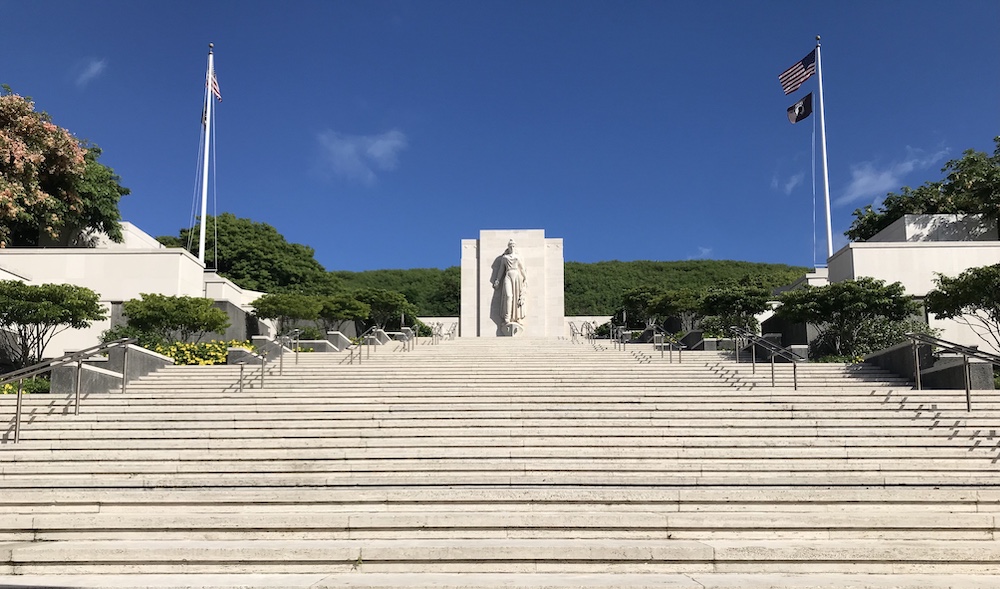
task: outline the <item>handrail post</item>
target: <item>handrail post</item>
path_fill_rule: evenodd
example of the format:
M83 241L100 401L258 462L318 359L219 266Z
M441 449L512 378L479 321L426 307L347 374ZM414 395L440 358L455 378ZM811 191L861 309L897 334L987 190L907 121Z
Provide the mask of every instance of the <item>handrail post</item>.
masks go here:
M20 425L22 409L23 379L18 381L18 388L16 400L16 408L14 426L14 443L19 442L20 434Z
M278 341L279 347L279 376L283 376L283 360L285 348L284 343L284 336L280 336Z
M918 343L916 339L911 339L914 359L914 365L915 381L917 390L921 390L921 382L920 365L918 347Z
M756 375L755 374L756 368L756 344L752 343L751 344L752 367L752 374Z
M266 359L267 353L265 349L261 356L261 368L260 383L260 387L263 391L264 387L264 382L266 366Z
M239 391L242 395L244 384L244 371L245 361L240 361L239 364L240 375L239 376Z
M75 388L75 404L74 415L79 415L82 378L83 357L77 360L77 364Z
M773 353L771 356L771 382L772 388L776 386L775 377L775 356ZM794 372L794 367L793 370Z
M797 362L793 360L792 362L793 368L793 389L797 391Z
M129 350L130 344L124 343L122 375L122 381L121 392L123 395L127 392L129 357Z
M963 355L965 378L965 383L967 407L967 412L971 412L971 381L969 357L967 355Z
M299 352L300 330L296 329L295 332L295 346L294 350L295 358L295 364L298 365Z

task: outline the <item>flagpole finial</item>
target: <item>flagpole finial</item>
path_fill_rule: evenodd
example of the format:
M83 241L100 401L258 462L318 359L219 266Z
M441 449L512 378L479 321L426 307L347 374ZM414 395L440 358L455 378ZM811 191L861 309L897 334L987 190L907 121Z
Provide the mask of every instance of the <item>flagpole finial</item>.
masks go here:
M817 46L820 44L820 39L821 39L820 35L819 35L816 36Z
M214 43L209 43L209 47L210 53L211 53L214 47Z

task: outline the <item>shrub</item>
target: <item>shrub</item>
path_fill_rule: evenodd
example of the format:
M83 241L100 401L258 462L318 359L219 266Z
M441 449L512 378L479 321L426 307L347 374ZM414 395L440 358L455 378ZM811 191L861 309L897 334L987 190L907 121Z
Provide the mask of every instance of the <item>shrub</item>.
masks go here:
M227 364L228 347L251 347L250 342L235 340L230 341L217 341L198 343L175 342L171 344L154 346L153 350L171 358L179 365L212 365Z
M34 377L23 380L23 393L27 394L34 393L46 393L50 391L50 382L48 378L44 377ZM4 384L0 389L0 394L16 394L18 389L18 382Z

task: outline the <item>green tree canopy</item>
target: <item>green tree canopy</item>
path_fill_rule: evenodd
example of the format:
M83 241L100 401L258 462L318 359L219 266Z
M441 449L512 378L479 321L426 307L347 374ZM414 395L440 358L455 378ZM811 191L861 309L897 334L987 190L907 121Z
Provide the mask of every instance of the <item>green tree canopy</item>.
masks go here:
M758 324L755 316L767 310L769 301L773 298L769 289L754 285L760 281L749 279L734 285L709 289L702 298L699 305L699 311L701 315L715 318L711 323L716 330L728 331L728 328L735 326L751 331L756 332Z
M902 283L896 282L888 285L883 281L868 277L834 283L821 287L807 287L782 293L779 306L775 312L778 317L791 322L805 322L817 326L821 332L821 339L830 349L816 351L820 355L857 356L870 352L886 344L875 337L878 331L886 329L885 321L903 321L919 311L919 305L906 295Z
M409 303L402 293L376 288L367 288L356 292L354 296L359 301L370 306L369 327L373 325L385 329L391 326L397 326L402 314L415 319L416 311L415 307Z
M148 334L153 336L152 340L161 344L173 341L198 342L206 333L223 332L230 324L228 315L222 310L213 306L213 301L205 298L182 296L170 296L153 293L142 293L140 299L133 299L123 303L123 313L127 318L128 327L136 330L142 334Z
M312 321L317 319L323 306L322 300L316 296L294 293L267 293L252 302L256 315L263 319L271 319L276 321L276 330L279 335L285 335L291 322L299 320L306 321Z
M690 288L684 288L666 291L652 298L647 312L663 321L673 318L678 319L682 330L687 331L695 329L698 318L701 317L701 304L702 294Z
M130 192L122 186L114 172L97 161L102 151L95 146L84 145L68 131L53 124L48 114L35 111L32 100L12 93L6 86L0 96L0 245L38 245L41 235L61 245L71 245L81 233L92 230L105 232L115 241L122 240L118 199Z
M853 241L865 241L906 214L983 214L987 219L997 220L1000 215L1000 135L994 139L996 147L993 155L968 149L961 158L948 161L941 171L946 175L942 180L928 182L917 188L903 187L899 193L888 193L876 211L870 204L853 212L855 219L845 235Z
M343 294L321 298L322 306L319 313L319 317L327 331L340 329L343 324L348 321L361 321L369 317L371 308L368 304L360 301L348 294Z
M31 285L18 281L0 281L0 335L12 356L11 360L15 367L23 367L39 361L43 358L44 350L55 335L70 328L79 329L89 327L91 322L105 319L108 311L100 304L98 294L88 288L66 284L53 284Z
M927 294L925 304L927 311L933 313L939 318L955 319L966 324L984 341L990 344L995 348L1000 349L1000 264L971 268L954 277L938 274L935 280L936 288Z
M271 225L237 217L230 213L224 213L216 217L209 216L206 228L206 265L211 266L218 260L216 270L242 288L267 292L307 292L311 294L331 294L341 289L337 283L314 258L314 248L299 244L290 243ZM163 236L156 238L166 246L186 248L197 256L200 224L191 229L181 229L179 237Z

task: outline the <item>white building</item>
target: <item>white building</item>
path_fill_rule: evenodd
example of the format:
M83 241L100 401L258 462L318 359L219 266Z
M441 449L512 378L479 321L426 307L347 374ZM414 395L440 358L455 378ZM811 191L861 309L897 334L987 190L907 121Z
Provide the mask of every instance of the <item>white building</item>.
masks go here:
M891 283L900 282L910 296L921 298L935 288L935 279L938 274L953 277L970 268L1000 263L1000 245L996 224L985 224L979 215L906 215L867 241L851 243L834 254L828 261L828 281L832 283L868 276ZM976 345L985 351L1000 352L981 339L966 325L959 321L938 319L931 315L927 319L930 326L940 330L939 338L966 345Z
M213 299L229 312L231 320L251 311L250 303L263 293L247 291L204 267L195 256L182 248L167 248L130 223L122 222L124 243L116 243L98 238L96 247L0 248L0 279L19 280L32 284L63 283L86 287L98 293L101 302L108 310L108 319L93 323L89 329L64 331L55 337L45 351L47 357L56 357L68 352L96 345L104 331L111 327L113 316L120 312L120 304L131 299L138 299L142 293L153 293L171 296L187 296Z

